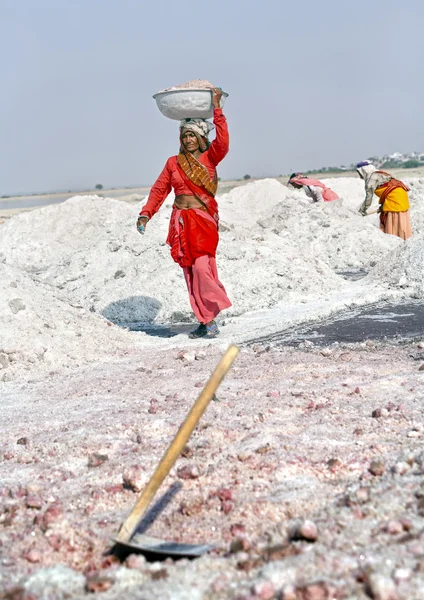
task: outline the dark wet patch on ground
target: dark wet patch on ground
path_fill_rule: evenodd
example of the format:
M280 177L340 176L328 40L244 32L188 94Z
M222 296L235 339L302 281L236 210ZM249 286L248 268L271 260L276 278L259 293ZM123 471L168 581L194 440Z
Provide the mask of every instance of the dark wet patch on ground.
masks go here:
M274 345L297 346L308 340L318 346L326 346L336 343L356 343L368 340L387 341L396 341L422 339L424 335L424 304L422 300L401 303L381 303L338 313L331 318L305 326L288 329L264 338L253 340L249 343L270 343Z
M180 334L187 334L197 328L197 323L190 323L162 324L139 323L124 323L120 325L127 328L131 331L145 332L147 335L155 337L168 338L174 337Z

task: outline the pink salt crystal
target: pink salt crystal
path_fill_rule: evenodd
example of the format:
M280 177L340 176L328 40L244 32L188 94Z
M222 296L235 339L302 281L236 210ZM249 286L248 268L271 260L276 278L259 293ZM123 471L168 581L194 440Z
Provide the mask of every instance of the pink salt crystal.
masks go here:
M130 489L135 492L140 492L144 488L147 479L145 474L141 467L137 465L133 465L125 469L122 476L124 486Z
M31 563L39 563L41 560L41 556L40 552L34 549L30 549L30 550L26 552L21 556L26 560Z
M231 534L235 537L244 535L246 531L245 527L243 524L237 523L232 525L231 524L230 530Z
M42 505L42 500L39 496L35 495L28 495L26 498L25 503L27 508L41 509Z
M403 527L401 522L394 520L390 520L386 525L385 530L389 533L393 535L395 535L403 532Z
M256 583L252 587L252 591L259 600L272 600L275 596L275 589L272 583L268 581L261 581Z
M177 476L181 479L195 479L199 477L200 476L200 472L197 466L195 465L187 465L182 467L178 468L177 472Z
M232 491L227 488L220 488L217 492L218 497L222 500L232 500Z

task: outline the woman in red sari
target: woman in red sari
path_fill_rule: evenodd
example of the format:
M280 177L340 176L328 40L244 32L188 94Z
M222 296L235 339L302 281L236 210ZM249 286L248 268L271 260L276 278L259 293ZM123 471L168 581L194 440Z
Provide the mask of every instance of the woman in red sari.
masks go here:
M214 112L213 120L216 128L216 138L210 144L207 138L209 131L214 128L211 123L202 119L186 119L180 123L180 153L168 159L162 172L151 189L147 203L141 210L137 223L137 229L143 234L148 222L159 209L170 192L174 189L175 199L171 216L167 242L170 246L173 259L183 268L192 309L199 322L198 328L189 334L191 338L214 337L220 333L214 319L222 310L232 305L218 276L215 257L219 238L218 231L218 207L215 197L218 182L216 167L229 151L229 137L226 119L219 105L222 94L221 89L215 88L212 92L212 101Z

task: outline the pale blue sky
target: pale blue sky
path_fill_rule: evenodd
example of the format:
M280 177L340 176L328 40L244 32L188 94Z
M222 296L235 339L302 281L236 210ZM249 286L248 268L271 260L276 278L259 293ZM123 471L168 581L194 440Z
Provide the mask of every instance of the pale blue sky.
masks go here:
M99 183L113 187L153 183L168 157L178 151L178 123L161 116L151 95L156 91L194 78L209 79L229 92L226 108L231 137L231 151L218 170L221 178L272 175L332 164L350 163L371 155L424 149L424 1L358 0L349 3L338 0L299 0L290 3L283 0L218 0L205 2L154 0L0 0L0 194L86 188Z

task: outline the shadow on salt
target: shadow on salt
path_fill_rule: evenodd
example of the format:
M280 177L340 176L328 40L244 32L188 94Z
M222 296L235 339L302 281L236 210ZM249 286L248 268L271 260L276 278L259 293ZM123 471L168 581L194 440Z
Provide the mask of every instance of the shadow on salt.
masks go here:
M174 313L174 321L179 321L166 324L156 324L155 320L162 306L161 302L154 298L146 296L133 296L110 303L102 312L102 316L119 327L136 332L143 332L150 336L157 337L168 338L187 333L193 329L194 327L192 322L181 322L184 316L179 313Z

